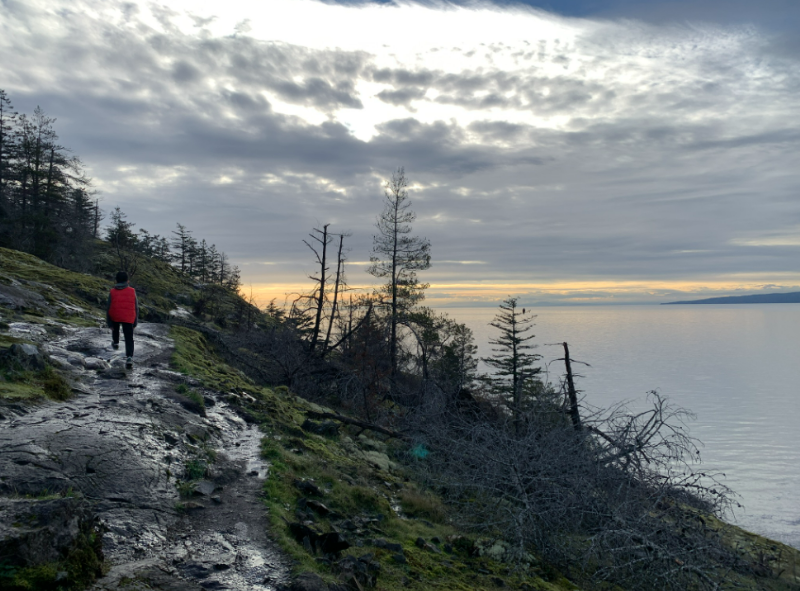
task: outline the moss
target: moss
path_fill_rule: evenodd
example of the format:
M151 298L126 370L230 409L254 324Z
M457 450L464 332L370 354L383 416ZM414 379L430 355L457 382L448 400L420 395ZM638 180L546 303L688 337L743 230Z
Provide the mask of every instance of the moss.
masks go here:
M445 507L440 498L429 492L421 492L413 488L406 488L400 492L399 497L401 508L406 515L425 519L442 524L447 518Z
M103 568L100 536L93 532L89 534L79 534L75 543L64 559L57 562L22 567L0 562L0 591L77 591L85 589L101 574Z
M194 330L174 325L169 332L175 343L175 347L170 364L175 370L200 380L204 387L222 392L228 392L232 390L251 393L257 393L261 390L246 376L222 363L215 351L202 334Z
M43 370L36 372L24 369L14 364L6 363L0 367L0 399L24 401L34 401L45 397L58 401L68 400L72 394L72 390L67 381L55 370L50 366L46 366Z

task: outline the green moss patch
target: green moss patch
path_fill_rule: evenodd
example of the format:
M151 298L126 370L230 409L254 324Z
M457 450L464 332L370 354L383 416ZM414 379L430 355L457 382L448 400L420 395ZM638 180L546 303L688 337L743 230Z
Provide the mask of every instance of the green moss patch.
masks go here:
M23 401L32 401L45 398L58 401L68 400L72 395L72 390L68 382L55 370L49 366L42 370L36 372L6 365L0 365L0 399Z

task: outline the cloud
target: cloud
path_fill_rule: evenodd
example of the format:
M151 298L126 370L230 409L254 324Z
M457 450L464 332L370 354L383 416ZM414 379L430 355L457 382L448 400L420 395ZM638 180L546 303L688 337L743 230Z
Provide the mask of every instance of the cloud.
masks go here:
M170 1L165 4L4 0L0 21L0 51L15 58L4 62L4 85L18 109L30 112L38 103L53 117L62 141L85 161L107 208L120 205L138 226L165 235L180 221L227 252L244 267L246 282L296 285L312 268L301 239L320 223L350 232L352 260L367 259L386 177L403 165L411 180L416 232L433 241L434 266L423 278L437 286L482 282L521 287L531 282L634 281L646 298L645 283L721 281L754 273L773 273L759 282L786 286L796 271L799 175L795 161L800 137L800 67L793 51L775 49L783 30L760 23L681 22L655 14L635 21L616 3L601 18L569 19L521 8L316 3L309 0L271 0L255 7L233 0L225 5ZM351 282L365 283L371 279L354 265ZM591 297L613 297L605 287Z

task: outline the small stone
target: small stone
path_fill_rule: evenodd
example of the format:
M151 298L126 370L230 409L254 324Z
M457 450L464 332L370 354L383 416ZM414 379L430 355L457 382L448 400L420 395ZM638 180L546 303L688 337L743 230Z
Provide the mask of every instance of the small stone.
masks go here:
M402 554L394 554L392 557L394 561L400 564L407 564L407 560L405 556Z
M506 584L504 580L498 577L492 577L491 580L494 585L501 588L506 586Z
M210 497L211 501L218 505L221 504L222 504L222 500L220 496L219 495L215 495Z
M216 487L213 482L205 481L201 481L194 484L194 490L195 494L203 496L209 496L215 491Z

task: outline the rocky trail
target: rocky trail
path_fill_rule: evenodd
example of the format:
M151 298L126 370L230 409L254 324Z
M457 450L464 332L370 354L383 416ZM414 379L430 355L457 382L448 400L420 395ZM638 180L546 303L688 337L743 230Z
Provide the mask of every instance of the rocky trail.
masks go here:
M123 353L111 349L109 330L58 325L57 336L37 325L20 322L10 324L10 333L32 342L75 381L76 395L64 403L47 401L32 405L6 404L0 407L0 528L3 539L15 539L18 552L56 556L60 546L71 544L80 532L102 531L102 550L110 569L93 585L95 590L137 589L192 590L204 589L267 590L278 588L288 581L288 562L268 539L266 511L259 497L268 467L260 458L260 432L236 414L219 393L204 390L190 378L168 369L173 345L166 324L142 324L136 330L135 367L125 371ZM202 393L203 404L179 393L181 383Z

